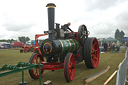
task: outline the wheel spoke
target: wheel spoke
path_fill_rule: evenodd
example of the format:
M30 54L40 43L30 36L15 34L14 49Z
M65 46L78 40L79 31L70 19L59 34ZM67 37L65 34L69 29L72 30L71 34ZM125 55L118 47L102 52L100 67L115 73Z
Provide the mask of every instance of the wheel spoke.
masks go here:
M97 57L94 56L93 60L94 59L96 61L97 61Z
M93 60L95 56L95 55L93 53L91 56Z
M93 58L92 61L93 65L95 65L95 62Z
M71 75L71 69L69 69L69 75Z
M36 77L38 74L37 68L36 67Z
M96 50L93 51L97 52L97 48Z
M92 47L91 46L91 51L95 52L94 51L96 50Z
M93 48L95 48L96 44L95 42L93 45Z
M83 33L85 31L84 28L84 26L82 26Z
M39 76L39 68L37 68L37 73Z
M86 34L84 30L82 33L84 36Z
M32 63L36 64L36 60L34 58L34 61Z
M38 57L37 62L39 65L40 61L40 58Z
M83 39L84 35L80 35L82 36L79 38Z
M36 68L33 68L32 71L34 74L34 69Z
M83 43L85 40L85 38L83 34Z

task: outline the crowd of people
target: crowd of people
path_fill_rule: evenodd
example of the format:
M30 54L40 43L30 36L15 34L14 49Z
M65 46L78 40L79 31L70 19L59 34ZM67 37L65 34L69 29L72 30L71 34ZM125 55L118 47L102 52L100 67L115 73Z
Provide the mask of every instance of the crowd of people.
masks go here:
M118 42L118 44L114 42L110 42L106 43L108 42L103 42L104 52L109 51L120 51L120 44Z

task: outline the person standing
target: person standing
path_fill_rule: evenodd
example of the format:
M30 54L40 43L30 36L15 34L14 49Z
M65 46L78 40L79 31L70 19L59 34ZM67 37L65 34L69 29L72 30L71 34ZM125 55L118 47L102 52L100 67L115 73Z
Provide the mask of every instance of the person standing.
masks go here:
M108 51L107 50L107 46L108 48L106 41L104 44L104 52Z
M128 50L128 40L125 44L125 51Z
M117 50L119 53L120 49L120 43L121 42L117 41Z
M112 50L115 51L115 42L113 42L112 45Z
M127 48L128 46L128 41L126 44Z

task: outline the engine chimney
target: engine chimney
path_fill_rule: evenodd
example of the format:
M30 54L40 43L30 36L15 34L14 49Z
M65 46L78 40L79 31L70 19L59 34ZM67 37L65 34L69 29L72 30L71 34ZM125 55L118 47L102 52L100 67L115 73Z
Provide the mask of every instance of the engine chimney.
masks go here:
M54 28L54 10L56 9L53 9L57 6L53 3L50 3L45 6L48 8L48 19L49 33L49 38L54 39L55 39Z

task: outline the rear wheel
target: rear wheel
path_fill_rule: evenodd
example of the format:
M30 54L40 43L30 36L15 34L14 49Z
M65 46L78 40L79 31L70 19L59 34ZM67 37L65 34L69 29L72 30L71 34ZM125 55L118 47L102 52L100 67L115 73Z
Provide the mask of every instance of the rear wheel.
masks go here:
M98 41L97 40L96 38L88 38L85 43L84 46L84 59L85 63L88 68L96 68L98 66L100 54Z
M38 53L34 53L31 57L29 61L29 63L38 64L40 63L41 65L42 61L44 61L43 57L39 54ZM29 75L30 73L31 78L36 79L40 78L39 77L39 68L34 68L29 70ZM42 67L41 69L41 75L42 75L44 70L43 69Z
M67 82L69 82L73 80L75 75L75 67L76 69L75 64L75 58L73 54L74 53L68 53L66 56L64 63L64 75Z

